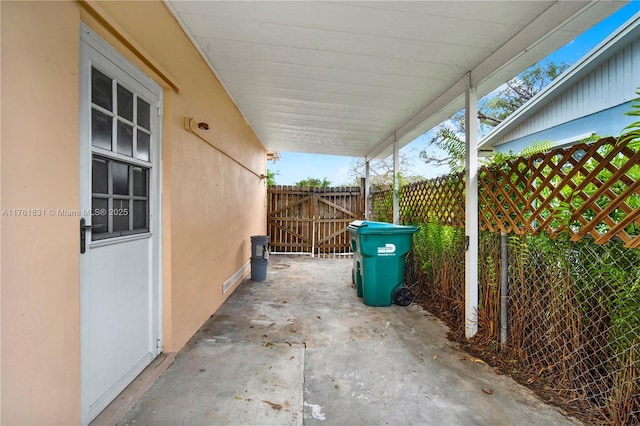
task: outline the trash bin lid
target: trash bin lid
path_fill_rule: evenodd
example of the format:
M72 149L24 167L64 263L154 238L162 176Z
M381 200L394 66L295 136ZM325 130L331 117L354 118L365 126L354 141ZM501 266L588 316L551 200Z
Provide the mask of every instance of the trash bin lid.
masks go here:
M349 229L356 230L362 226L363 226L362 224L367 222L360 220L355 220L350 223L348 227Z
M364 221L357 220L352 222L349 226L350 229L356 230L360 234L382 234L415 233L419 230L417 227L413 226L396 225L384 222Z

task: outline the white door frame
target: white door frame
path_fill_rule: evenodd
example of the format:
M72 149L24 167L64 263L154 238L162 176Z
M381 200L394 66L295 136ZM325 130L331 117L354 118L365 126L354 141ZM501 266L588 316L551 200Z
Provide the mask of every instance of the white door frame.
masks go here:
M90 144L91 126L91 64L108 61L154 94L158 105L151 105L151 115L157 115L157 125L155 129L152 150L153 159L149 179L149 231L153 239L150 268L152 284L150 299L150 313L151 335L157 338L157 343L153 349L153 358L162 352L162 198L162 119L163 91L159 85L126 59L122 55L87 26L81 22L80 37L80 94L80 122L79 153L80 159L80 216L86 219L87 224L91 224L91 212L87 208L87 198L91 199L91 148ZM87 252L81 255L78 247L80 259L80 329L81 351L80 355L81 391L81 423L88 424L97 414L90 412L90 402L87 394L88 384L90 382L89 363L87 359L90 325L87 320L89 316L89 280L91 269L90 258L87 254L91 245L91 233L87 232Z

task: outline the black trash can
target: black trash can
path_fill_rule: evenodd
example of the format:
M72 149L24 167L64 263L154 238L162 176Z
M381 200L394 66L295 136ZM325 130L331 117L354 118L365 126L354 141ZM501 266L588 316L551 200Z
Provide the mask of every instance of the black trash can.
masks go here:
M266 280L269 252L269 236L265 235L256 235L251 237L251 279L254 281L262 281Z

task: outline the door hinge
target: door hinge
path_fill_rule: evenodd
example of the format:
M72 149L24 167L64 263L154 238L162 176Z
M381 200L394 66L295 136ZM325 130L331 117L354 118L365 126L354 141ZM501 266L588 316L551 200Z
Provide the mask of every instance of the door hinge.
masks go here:
M160 349L161 347L161 341L158 337L156 345L156 349Z
M157 106L157 111L158 117L162 117L162 110L161 106Z

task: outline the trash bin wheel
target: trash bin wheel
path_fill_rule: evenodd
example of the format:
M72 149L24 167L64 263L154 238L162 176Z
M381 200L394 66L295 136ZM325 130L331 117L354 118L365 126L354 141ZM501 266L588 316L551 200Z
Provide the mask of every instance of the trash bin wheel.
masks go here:
M413 294L408 288L404 287L400 287L395 291L393 295L393 299L394 303L400 306L407 306L411 304L413 300Z

